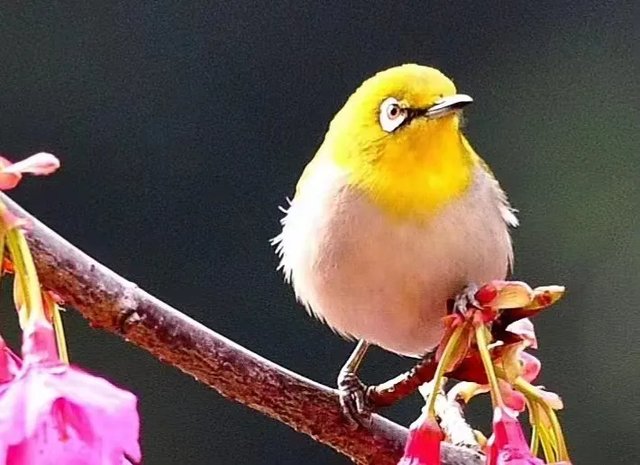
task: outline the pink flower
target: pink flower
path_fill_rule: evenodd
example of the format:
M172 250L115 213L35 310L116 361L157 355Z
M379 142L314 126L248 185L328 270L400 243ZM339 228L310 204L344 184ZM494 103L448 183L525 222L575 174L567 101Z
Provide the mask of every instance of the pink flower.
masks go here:
M47 175L52 173L58 169L60 165L59 161L54 155L44 152L40 152L16 163L12 163L3 157L0 157L0 190L6 190L13 189L20 182L23 173L27 173L37 175Z
M535 329L531 320L527 318L523 318L512 323L505 329L507 332L519 337L526 345L526 346L534 349L538 348L537 338L535 333Z
M428 418L426 413L423 413L417 420L412 423L409 430L409 436L406 443L404 454L397 465L440 465L440 446L443 438L443 434L437 422L433 419Z
M0 465L120 465L139 462L141 455L138 442L139 420L136 408L137 399L133 394L118 388L101 378L90 375L77 368L63 364L58 360L53 329L47 321L36 321L25 329L23 337L23 367L14 379L0 386Z
M21 367L22 363L18 356L14 354L4 341L0 336L0 384L5 383L12 380L19 371Z
M541 364L537 358L523 350L532 342L528 340L496 347L493 351L494 363L500 368L507 379L498 379L499 387L504 404L509 408L515 411L522 412L526 407L526 400L523 394L514 389L510 382L521 376L528 382L534 381L540 372ZM467 403L476 395L489 392L488 380L476 376L477 382L459 382L451 391L451 395ZM524 318L516 323L525 322L527 327L531 325L530 335L535 341L535 336L531 322ZM561 408L561 403L558 396L552 393L540 390L544 394L559 400L553 403ZM481 365L481 361L475 361L467 365Z
M502 366L509 382L521 376L528 382L532 382L539 374L541 367L540 361L534 356L524 351L525 344L512 344L511 346L507 346L498 360L498 364ZM499 381L501 393L506 406L516 411L521 412L525 410L526 406L526 401L524 395L514 389L508 381L501 379Z
M487 445L488 449L487 454L487 465L544 465L543 461L537 457L533 456L526 441L520 424L517 419L516 415L503 408L496 408L494 411L493 426L493 434L489 439Z

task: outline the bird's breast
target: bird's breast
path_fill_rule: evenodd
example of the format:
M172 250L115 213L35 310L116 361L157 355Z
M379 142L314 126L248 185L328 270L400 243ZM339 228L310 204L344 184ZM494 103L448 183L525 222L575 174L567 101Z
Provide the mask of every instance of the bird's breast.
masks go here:
M493 279L502 279L506 275L511 255L511 244L500 190L492 177L479 168L474 173L473 181L466 192L427 221L411 221L391 217L369 200L365 194L347 184L345 173L329 164L317 168L293 201L284 220L283 230L278 239L283 269L292 282L298 299L312 312L340 333L374 343L393 352L408 355L420 355L437 344L442 334L442 318L446 313L446 302L470 282L483 283Z

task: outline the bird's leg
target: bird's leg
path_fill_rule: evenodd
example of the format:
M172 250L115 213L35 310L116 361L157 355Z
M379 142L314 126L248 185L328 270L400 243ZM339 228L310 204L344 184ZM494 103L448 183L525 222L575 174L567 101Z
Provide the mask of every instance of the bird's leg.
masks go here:
M371 411L367 396L368 389L360 380L357 375L357 371L369 346L366 341L359 340L354 350L340 371L337 380L340 403L343 411L348 420L355 426L367 424L370 420Z
M338 377L338 387L340 395L340 402L346 416L357 424L363 424L363 420L369 420L372 409L391 405L415 392L419 386L431 380L436 371L435 350L424 355L420 361L412 368L406 372L386 382L373 386L367 387L357 377L356 372L368 348L368 343L361 340L341 370ZM481 308L475 296L478 290L477 284L469 283L452 301L450 311L466 316L469 308Z
M432 380L436 370L437 364L435 358L436 350L426 353L416 365L408 371L384 383L370 387L367 391L367 401L374 407L381 407L390 405L408 396L417 390L420 385ZM462 291L449 301L449 312L458 314L463 317L467 316L469 308L481 308L475 296L478 290L478 286L470 282Z
M467 315L467 312L470 307L477 308L481 308L475 296L479 288L475 283L468 283L459 294L457 294L453 300L452 313L456 313L462 316Z

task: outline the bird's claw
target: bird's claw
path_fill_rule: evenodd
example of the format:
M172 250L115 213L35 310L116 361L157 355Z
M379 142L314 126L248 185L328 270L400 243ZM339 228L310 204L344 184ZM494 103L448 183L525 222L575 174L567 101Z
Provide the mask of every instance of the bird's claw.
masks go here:
M348 371L341 371L337 381L340 403L343 413L347 420L354 429L360 426L368 427L371 422L372 407L368 397L368 387L362 383L355 373Z
M469 284L455 297L453 305L453 312L462 316L466 315L469 308L476 308L481 309L481 306L476 298L476 294L478 291L478 286L474 284Z

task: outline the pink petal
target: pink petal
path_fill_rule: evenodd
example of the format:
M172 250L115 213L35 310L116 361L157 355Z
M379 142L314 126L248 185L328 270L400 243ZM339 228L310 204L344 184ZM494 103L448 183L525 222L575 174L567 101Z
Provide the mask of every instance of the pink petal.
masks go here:
M494 409L493 429L493 433L488 442L487 465L545 465L542 460L532 455L526 441L520 424L515 414L510 412L507 409L499 408Z
M409 435L405 447L404 455L397 465L440 465L440 448L443 434L438 424L434 419L430 419L423 413L410 427Z
M526 381L531 382L536 379L540 372L541 368L541 363L539 359L532 355L522 350L519 355L520 360L522 364L522 376Z
M538 347L537 342L534 326L531 320L527 318L522 318L510 324L506 327L506 331L517 335L522 337L524 341L528 342L528 347L534 348L534 349Z
M28 173L36 175L47 175L56 171L60 166L59 159L50 153L40 152L7 167L2 170L3 174L10 173Z
M25 329L23 335L22 353L25 364L51 363L55 363L59 362L54 330L52 326L47 320L36 322Z
M22 177L22 175L18 173L5 173L0 171L0 190L9 190L15 188L20 181Z
M15 215L10 211L8 209L4 209L0 214L2 217L2 221L6 230L15 228L22 227L28 224L27 220L19 217ZM3 178L4 174L0 173L0 180ZM0 190L3 190L1 186Z
M47 417L38 426L33 437L8 447L6 461L7 465L55 465L59 464L78 465L88 465L108 463L102 461L99 448L93 447L80 439L74 430L70 429L65 437L61 437L53 417Z
M0 338L0 384L8 382L14 378L21 368L22 362L18 356L14 354L1 337Z
M0 386L0 463L39 465L69 464L78 465L122 465L125 454L135 461L139 461L141 457L139 442L139 420L137 412L137 399L133 394L115 387L103 379L95 377L73 367L54 363L39 364L35 358L24 367L21 374L12 381Z
M541 386L537 388L541 391L545 401L553 410L559 410L563 409L563 402L560 396L556 393L544 390Z
M526 401L525 396L521 393L517 391L508 383L500 378L499 382L499 386L503 402L504 402L506 406L516 412L523 412L526 407Z
M526 453L520 450L514 450L509 448L505 448L498 456L496 464L499 465L544 465L545 462L541 459L530 454L531 453Z

